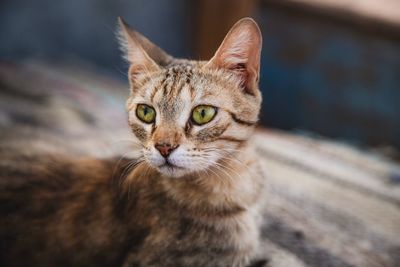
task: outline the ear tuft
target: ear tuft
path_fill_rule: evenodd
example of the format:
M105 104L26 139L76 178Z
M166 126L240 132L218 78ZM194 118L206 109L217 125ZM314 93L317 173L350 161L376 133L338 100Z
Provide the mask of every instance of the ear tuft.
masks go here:
M152 44L149 40L140 34L130 28L128 24L120 17L118 19L119 23L118 38L120 43L121 49L124 53L124 58L131 64L129 72L131 78L134 79L137 75L144 74L151 72L158 71L160 67L151 57L146 51L142 44L153 53L149 53L156 55L158 51L156 46ZM168 59L163 58L164 61Z
M254 20L250 18L243 18L236 23L227 34L222 43L211 60L206 65L206 67L215 68L221 68L230 71L236 75L240 80L241 85L246 93L255 94L259 77L260 62L260 58L262 43L262 39L260 29Z

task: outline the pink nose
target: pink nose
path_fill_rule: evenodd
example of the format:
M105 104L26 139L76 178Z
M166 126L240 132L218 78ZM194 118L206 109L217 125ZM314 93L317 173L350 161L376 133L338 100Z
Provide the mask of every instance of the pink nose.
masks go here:
M176 149L179 145L173 145L166 143L157 143L156 145L155 143L155 148L159 151L162 156L166 158L167 157L172 153L172 151Z

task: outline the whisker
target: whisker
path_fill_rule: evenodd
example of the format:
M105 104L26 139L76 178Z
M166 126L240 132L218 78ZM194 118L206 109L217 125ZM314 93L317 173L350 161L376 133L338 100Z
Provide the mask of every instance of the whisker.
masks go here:
M218 160L224 161L227 163L227 164L222 164L218 162L213 162L212 164L219 167L224 171L226 172L227 171L225 170L230 171L234 174L238 176L242 179L243 178L242 175L237 172L236 169L233 168L227 165L228 163L230 163L225 161L227 160L230 160L225 158L221 158ZM237 159L233 158L230 158L230 159L235 160L243 166L244 166L249 170L250 170L247 165L244 164ZM208 154L206 154L202 156L208 158L209 158L210 155ZM229 174L228 176L230 176Z
M217 162L212 162L203 158L200 161L204 163L210 164L211 162L211 168L205 169L211 171L215 174L221 179L224 180L218 173L211 169L214 167L218 170L219 170L225 173L228 179L231 179L231 175L227 170L227 169L222 168L225 167Z

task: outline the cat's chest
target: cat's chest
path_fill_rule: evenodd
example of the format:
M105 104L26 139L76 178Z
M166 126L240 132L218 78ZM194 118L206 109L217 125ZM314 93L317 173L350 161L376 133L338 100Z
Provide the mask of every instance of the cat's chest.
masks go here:
M240 266L251 258L258 243L259 232L255 216L250 211L247 211L231 217L211 218L193 218L181 213L181 216L163 214L154 219L152 229L146 239L140 252L136 255L138 260L142 265L149 266Z

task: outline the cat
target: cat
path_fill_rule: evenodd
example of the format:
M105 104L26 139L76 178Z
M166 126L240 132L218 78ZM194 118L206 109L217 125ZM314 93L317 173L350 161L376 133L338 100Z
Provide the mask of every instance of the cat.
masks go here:
M249 142L258 119L262 98L258 85L262 39L260 31L254 20L244 17L233 26L210 61L194 61L174 58L132 29L120 18L119 36L125 56L130 65L128 75L130 86L130 95L126 103L129 125L137 142L141 145L141 156L136 159L102 159L75 157L53 153L39 155L2 148L0 155L0 266L111 266L115 267L180 266L240 267L249 265L260 266L266 261L261 260L254 263L258 249L265 180L253 148Z

